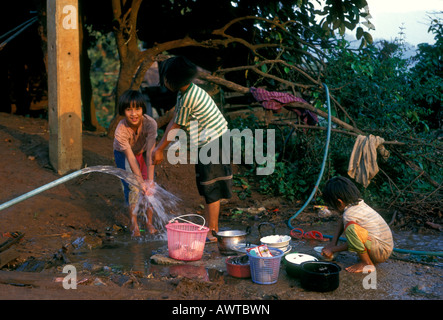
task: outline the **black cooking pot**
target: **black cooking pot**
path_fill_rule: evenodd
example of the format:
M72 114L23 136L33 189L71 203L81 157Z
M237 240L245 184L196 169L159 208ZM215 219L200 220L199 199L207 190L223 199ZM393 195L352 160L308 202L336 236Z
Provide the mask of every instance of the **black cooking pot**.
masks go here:
M301 270L301 265L303 262L312 261L318 261L318 259L310 255L299 253L290 253L284 256L284 262L286 267L286 271L289 276L292 277L297 278L300 276Z
M338 288L339 284L339 272L341 271L341 267L336 264L331 262L321 261L309 261L301 263L300 269L300 282L302 287L306 290L312 291L323 292L332 291Z

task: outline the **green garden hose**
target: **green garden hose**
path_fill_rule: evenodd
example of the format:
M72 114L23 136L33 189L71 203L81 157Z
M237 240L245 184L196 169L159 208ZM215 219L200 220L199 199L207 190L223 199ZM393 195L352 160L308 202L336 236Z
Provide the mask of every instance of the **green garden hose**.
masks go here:
M314 196L318 189L320 182L322 178L326 163L327 159L328 152L331 132L331 114L330 101L329 92L328 88L326 84L323 84L325 91L327 100L328 116L327 136L326 141L322 164L320 172L317 181L311 194L308 199L302 207L289 219L288 224L289 228L292 228L291 221L299 215L306 207L310 202Z

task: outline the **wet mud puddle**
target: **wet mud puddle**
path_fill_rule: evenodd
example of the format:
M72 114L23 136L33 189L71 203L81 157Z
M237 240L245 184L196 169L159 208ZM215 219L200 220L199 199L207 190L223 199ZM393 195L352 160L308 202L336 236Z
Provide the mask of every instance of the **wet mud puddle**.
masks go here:
M168 248L166 235L158 236L153 240L149 236L138 238L134 238L129 235L117 236L114 240L104 242L102 246L93 250L85 249L74 250L69 257L71 261L83 270L95 273L102 272L109 274L135 274L141 277L154 278L185 278L203 281L213 281L219 278L223 273L221 269L221 265L216 265L202 261L190 262L177 261L174 263L173 259L168 258ZM150 257L157 256L164 257L168 262L164 264L155 263ZM217 246L209 247L217 250ZM211 254L206 251L205 254Z
M175 260L168 257L168 250L167 235L164 233L154 237L148 235L140 238L133 238L128 234L118 235L110 241L104 241L102 246L92 250L79 248L70 253L70 260L81 268L91 272L106 272L110 274L129 273L137 274L142 277L153 278L185 278L203 281L216 281L226 273L225 261L227 257L220 254L216 244L206 244L202 260L187 262ZM396 248L420 251L443 252L443 236L439 234L426 235L406 232L394 232L394 239ZM293 248L290 252L306 252L311 253L311 244L292 239ZM436 266L443 266L442 257L414 256L419 260L431 262ZM169 260L166 264L158 263L151 258L154 256L159 256ZM407 259L414 259L413 254Z
M443 251L443 233L435 234L420 234L410 231L394 231L393 234L395 247L410 250L422 251L439 252Z

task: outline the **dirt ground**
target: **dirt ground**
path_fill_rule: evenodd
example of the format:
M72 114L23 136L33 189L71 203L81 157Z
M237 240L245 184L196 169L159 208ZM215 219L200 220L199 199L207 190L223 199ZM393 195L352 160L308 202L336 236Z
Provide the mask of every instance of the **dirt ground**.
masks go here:
M203 258L197 262L180 264L167 274L152 272L147 275L129 271L114 272L101 266L77 271L78 289L64 289L61 280L67 274L62 272L73 243L78 238L87 237L90 250L102 245L111 237L120 237L128 233L125 229L129 222L126 212L122 206L122 194L119 180L115 176L97 173L83 175L0 211L0 244L10 239L13 232L20 232L24 237L7 251L15 258L0 269L0 300L129 300L246 300L250 301L269 300L442 300L442 265L404 261L398 257L378 266L376 288L366 290L363 285L366 274L350 274L345 271L340 272L340 286L336 291L324 293L312 292L301 289L299 280L288 277L282 265L278 282L271 285L254 284L250 279L237 279L227 275L224 263L225 257L220 255L216 244L206 245ZM0 113L0 204L60 178L50 167L48 156L48 141L49 135L47 121ZM192 165L172 165L165 163L156 168L157 182L166 189L182 199L181 214L201 212L202 201L196 190ZM254 194L249 199L241 200L236 196L222 207L222 220L226 222L233 208L264 207L268 209L279 208L278 214L271 216L256 216L245 222L255 227L262 219L273 220L279 232L290 233L284 222L295 212L292 206L282 201ZM97 133L85 132L83 136L84 166L113 165L112 140ZM355 255L344 253L336 260L343 269L357 261ZM306 214L296 222L308 229L313 227L314 216ZM301 249L310 250L317 244L308 242L292 243ZM47 261L44 267L31 268L31 261ZM327 228L321 231L330 232L326 223L319 223L316 228ZM158 248L158 253L166 255L164 247ZM441 233L434 230L433 235L441 238Z

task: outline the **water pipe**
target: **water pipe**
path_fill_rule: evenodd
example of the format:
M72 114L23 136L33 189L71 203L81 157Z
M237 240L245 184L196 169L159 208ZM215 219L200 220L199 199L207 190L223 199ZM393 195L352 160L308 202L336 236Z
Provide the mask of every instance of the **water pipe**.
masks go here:
M394 252L418 255L435 256L439 256L439 257L443 256L443 252L441 251L437 252L427 251L419 251L415 250L403 249L394 248L393 250Z
M393 251L395 252L407 254L423 255L432 256L443 256L443 252L441 251L434 252L430 251L423 251L404 249L394 248ZM334 237L330 235L323 235L324 238L328 238L331 239ZM347 241L346 238L340 237L339 240L344 242Z
M27 199L40 193L44 191L54 187L65 182L74 178L82 174L83 174L83 169L81 169L56 180L40 187L31 191L11 200L0 205L0 211L9 207L17 203Z
M322 178L326 163L327 159L328 152L331 132L331 114L330 101L329 92L328 88L326 84L323 84L325 91L327 99L328 114L328 118L327 135L325 147L322 164L320 172L316 183L308 199L302 207L288 220L288 224L289 228L292 228L291 222L294 219L303 211L310 202L314 196L318 189L320 182Z

